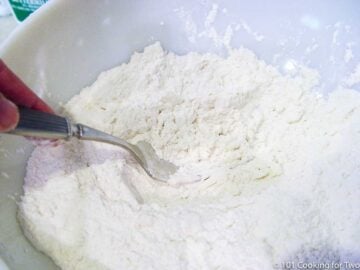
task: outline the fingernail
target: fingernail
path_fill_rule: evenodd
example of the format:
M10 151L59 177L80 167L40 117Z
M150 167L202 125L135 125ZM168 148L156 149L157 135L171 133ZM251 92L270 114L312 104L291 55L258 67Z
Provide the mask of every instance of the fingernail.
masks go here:
M5 98L1 95L0 96L0 132L6 132L11 130L15 128L17 124L19 119L19 115L17 107L10 101Z

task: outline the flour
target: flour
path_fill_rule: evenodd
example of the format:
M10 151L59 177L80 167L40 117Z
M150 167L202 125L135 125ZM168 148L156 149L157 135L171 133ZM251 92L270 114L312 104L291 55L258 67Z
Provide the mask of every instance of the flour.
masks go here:
M25 233L38 249L46 253L63 269L271 269L283 261L306 262L331 262L355 260L360 252L359 210L360 200L360 94L354 90L344 89L333 92L326 99L315 92L319 79L316 72L299 66L297 73L285 76L259 59L248 49L232 50L227 58L209 54L188 53L185 57L164 52L158 43L146 48L143 53L135 53L129 62L101 74L95 83L70 100L65 106L66 113L76 121L95 127L134 143L144 140L152 144L159 156L171 161L182 168L190 165L209 174L209 179L197 183L177 185L159 183L146 176L141 169L130 161L127 153L116 147L90 142L65 142L55 147L40 146L35 149L29 161L19 214Z
M353 72L346 78L345 82L347 86L352 87L360 83L360 62L355 68Z
M252 37L255 41L259 42L263 41L265 37L259 33L255 31L244 21L238 22L234 22L227 25L224 32L218 31L215 26L215 22L218 18L219 14L219 6L216 4L212 4L211 9L209 10L203 23L198 25L195 21L195 17L192 15L191 11L185 10L184 8L174 9L174 12L183 24L188 41L192 43L196 43L200 38L206 38L210 40L212 44L216 47L224 47L227 49L231 48L230 44L235 32L242 30L243 31ZM221 13L226 14L228 9L223 8Z

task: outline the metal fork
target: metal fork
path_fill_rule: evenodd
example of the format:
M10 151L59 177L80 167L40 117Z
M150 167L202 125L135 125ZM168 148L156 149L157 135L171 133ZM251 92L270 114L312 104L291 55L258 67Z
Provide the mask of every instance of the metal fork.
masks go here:
M49 139L68 139L72 137L75 137L81 140L85 140L101 142L119 146L127 150L135 159L149 176L155 180L167 182L171 175L175 174L178 169L178 167L172 163L158 157L154 149L149 143L142 141L135 145L129 143L121 139L82 124L74 124L67 118L52 114L42 112L25 108L19 108L20 118L17 127L9 133L11 134L25 136Z

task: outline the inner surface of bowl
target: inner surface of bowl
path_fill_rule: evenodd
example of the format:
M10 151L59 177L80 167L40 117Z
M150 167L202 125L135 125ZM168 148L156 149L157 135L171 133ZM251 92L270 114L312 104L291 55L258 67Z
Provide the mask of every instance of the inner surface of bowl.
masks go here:
M276 1L256 0L251 2L226 0L217 2L203 0L143 1L110 0L106 1L68 1L54 0L49 2L18 28L1 50L1 57L26 83L55 108L59 108L59 102L65 102L85 86L91 84L100 72L127 61L133 52L142 50L147 45L159 40L165 49L181 55L191 51L212 52L225 55L229 47L235 48L243 46L253 50L259 58L278 67L283 73L290 73L297 69L300 64L319 70L323 85L318 90L325 93L334 89L347 76L354 70L359 61L360 43L360 3L356 1ZM35 250L23 235L16 219L16 203L20 198L27 159L33 147L24 139L1 135L0 142L0 255L12 269L57 269L50 259Z

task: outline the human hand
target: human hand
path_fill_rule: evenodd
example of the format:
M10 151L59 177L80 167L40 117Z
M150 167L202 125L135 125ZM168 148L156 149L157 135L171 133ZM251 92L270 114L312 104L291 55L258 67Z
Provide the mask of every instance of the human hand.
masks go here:
M19 114L17 106L23 106L29 108L46 112L53 113L53 110L33 92L8 68L4 62L0 58L0 132L6 132L11 130L15 128L19 120Z

